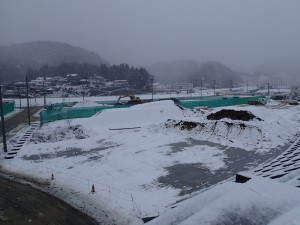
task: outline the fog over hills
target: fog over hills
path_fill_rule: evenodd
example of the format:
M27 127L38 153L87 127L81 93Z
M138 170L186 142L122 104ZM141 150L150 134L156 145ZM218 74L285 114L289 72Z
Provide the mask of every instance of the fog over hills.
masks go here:
M155 82L168 83L188 82L192 82L195 86L199 86L201 83L205 86L212 86L215 80L217 86L228 87L235 86L241 84L242 80L239 75L228 67L219 62L214 62L212 61L199 63L192 60L177 60L172 62L161 62L146 66L146 68L150 74L154 75L155 79Z
M64 63L87 63L97 65L104 64L108 64L100 55L94 52L88 51L82 48L73 46L69 44L57 42L43 41L37 41L35 42L31 42L18 44L14 44L9 46L0 46L0 77L3 79L10 79L13 77L18 77L22 76L26 73L29 68L37 69L46 64L50 66L55 66Z
M261 64L256 70L255 74L261 76L266 76L271 81L296 83L300 83L300 62L272 62L274 63Z

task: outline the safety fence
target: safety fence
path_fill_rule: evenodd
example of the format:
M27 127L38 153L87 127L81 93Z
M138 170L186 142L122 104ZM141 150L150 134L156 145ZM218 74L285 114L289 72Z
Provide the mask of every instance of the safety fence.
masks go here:
M4 115L9 113L13 111L14 111L15 107L15 105L14 101L4 101L2 105L3 105L3 113ZM1 111L1 106L0 109Z
M46 123L58 120L70 119L81 118L85 118L90 117L103 110L109 109L120 108L125 108L133 105L127 104L122 104L118 105L110 104L112 105L107 105L88 107L73 107L77 102L70 102L68 103L61 103L50 105L47 109L40 112L40 122L41 126ZM191 109L197 107L205 106L209 108L234 105L247 104L249 100L258 100L265 97L263 96L236 97L207 96L205 97L193 97L192 99L180 98L174 98L158 99L161 100L172 100L178 105L182 107Z
M250 97L225 97L211 98L207 98L195 100L182 100L176 103L176 104L185 108L187 108L191 109L197 107L205 107L203 106L210 108L235 105L247 104L249 100L250 101L255 101L264 98L264 96L252 96Z
M101 111L106 109L121 108L129 107L131 105L109 105L90 107L67 107L61 106L60 108L58 103L53 106L51 104L51 106L46 109L48 110L44 110L40 112L40 124L41 126L46 123L58 120L70 119L81 118L85 118L90 117Z

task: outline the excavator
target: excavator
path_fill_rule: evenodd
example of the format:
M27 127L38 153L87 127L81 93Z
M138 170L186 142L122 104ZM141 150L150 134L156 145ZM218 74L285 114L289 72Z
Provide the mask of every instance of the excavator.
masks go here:
M118 101L117 99L116 105L120 105L123 103L120 103L120 100L123 98L129 97L130 100L126 103L124 104L140 104L145 102L146 101L142 101L140 98L133 95L122 95L124 96L119 96Z

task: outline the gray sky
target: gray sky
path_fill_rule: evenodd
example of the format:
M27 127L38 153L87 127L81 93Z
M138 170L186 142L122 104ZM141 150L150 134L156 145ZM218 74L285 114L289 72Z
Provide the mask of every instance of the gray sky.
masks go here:
M265 62L282 61L300 61L300 0L294 0L140 0L4 0L0 0L0 45L39 40L61 41L95 51L111 63L119 63L126 62L136 66L145 65L161 61L170 61L178 59L193 59L200 62L210 60L219 61L235 69L249 69Z

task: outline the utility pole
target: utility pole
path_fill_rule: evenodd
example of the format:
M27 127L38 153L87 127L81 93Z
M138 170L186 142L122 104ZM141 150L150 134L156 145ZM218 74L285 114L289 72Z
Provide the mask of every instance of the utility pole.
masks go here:
M44 107L46 110L46 97L45 86L44 81L45 83L45 79L44 77L43 86L43 91L44 103Z
M270 85L268 81L267 85L268 91L268 96L270 96Z
M28 85L28 79L26 75L26 91L27 105L28 120L28 125L31 125L30 117L30 113L29 100L29 92L28 94L29 90Z
M151 77L151 82L152 96L152 103L154 99L153 98L154 90L153 83L154 79L152 78Z
M181 79L179 75L179 94L181 91Z
M248 79L247 81L247 94L248 92Z
M19 109L21 112L21 94L20 89L18 93L19 95Z
M84 86L82 84L82 90L83 100L84 102Z
M6 134L5 124L4 117L4 112L3 112L4 110L2 98L2 89L1 87L2 85L0 81L0 100L1 114L1 118L2 132L3 142L3 146L4 152L7 152Z
M214 97L216 95L215 90L215 86L216 82L217 81L213 80L213 85L214 93Z
M200 88L201 86L201 98L202 100L202 95L203 83L201 78Z

